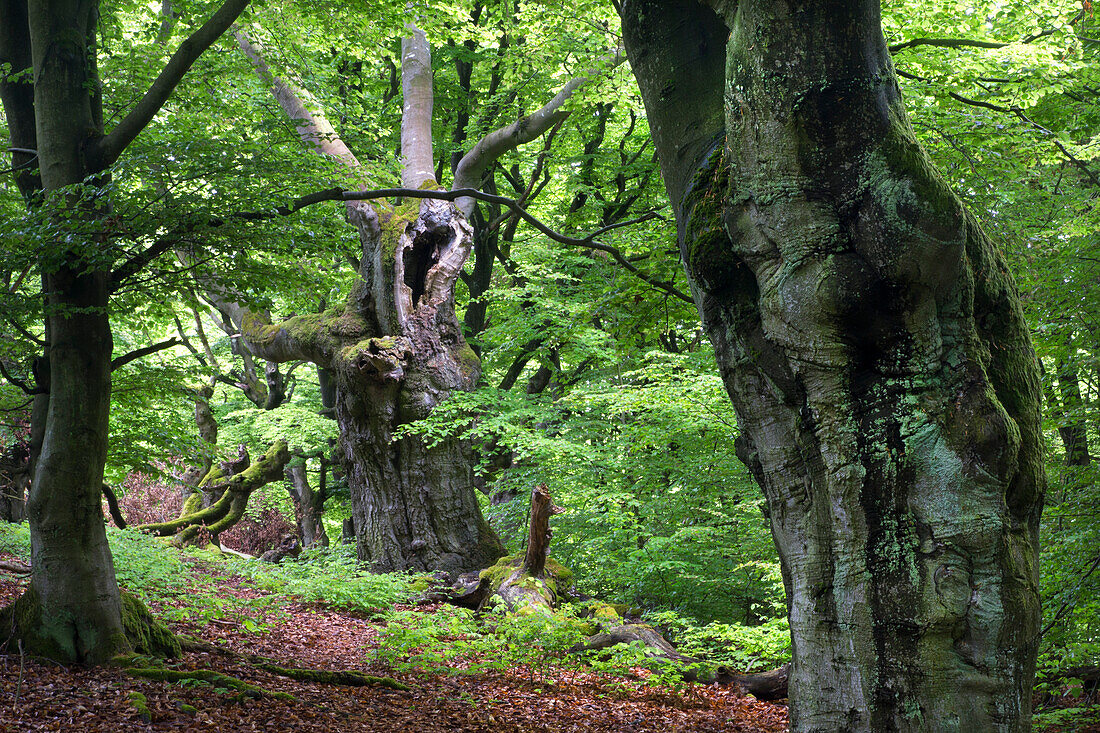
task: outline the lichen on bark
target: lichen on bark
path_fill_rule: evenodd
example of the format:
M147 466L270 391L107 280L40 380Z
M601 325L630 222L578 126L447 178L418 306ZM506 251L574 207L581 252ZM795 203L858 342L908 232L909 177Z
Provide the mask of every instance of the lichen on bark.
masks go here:
M1024 730L1028 725L1038 627L1037 526L1043 488L1036 361L1014 287L1001 256L919 147L906 117L873 1L801 0L795 4L627 0L623 15L627 47L643 93L678 222L682 257L742 429L736 448L763 489L787 588L794 657L791 673L792 730ZM721 62L711 45L681 44L678 26L712 27L717 18L730 30L706 36L726 46ZM713 76L720 62L723 81L708 91L690 79Z

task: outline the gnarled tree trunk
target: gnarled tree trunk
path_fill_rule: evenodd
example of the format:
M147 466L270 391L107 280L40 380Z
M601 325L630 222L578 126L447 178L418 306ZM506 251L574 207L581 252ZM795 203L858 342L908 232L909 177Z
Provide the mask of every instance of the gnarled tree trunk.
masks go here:
M430 445L417 435L394 439L401 427L425 417L453 391L474 389L481 372L480 360L464 339L455 311L454 287L472 247L472 231L467 220L475 205L471 199L460 199L454 204L430 200L393 207L381 202L349 201L347 219L358 231L362 248L358 283L343 307L274 324L254 313L241 313L241 331L253 353L272 362L306 358L322 367L335 383L335 414L352 503L359 558L378 570L437 569L458 572L490 566L504 551L498 538L482 517L475 495L474 458L470 443L452 438ZM433 171L431 126L433 97L429 46L423 33L413 27L402 45L403 122L402 127L403 185L408 188L438 187ZM237 40L288 116L295 120L300 137L319 153L345 163L353 181L361 182L362 167L306 93L272 74L255 44L241 31ZM486 170L500 155L541 135L564 116L563 103L585 80L578 77L538 111L481 139L456 167L455 187L477 186Z
M1027 730L1039 621L1037 529L1045 481L1040 453L1038 371L1017 294L1003 260L915 142L881 32L878 2L828 0L626 1L622 16L627 48L644 97L679 230L683 262L740 423L739 453L763 488L786 583L794 655L790 678L793 731Z

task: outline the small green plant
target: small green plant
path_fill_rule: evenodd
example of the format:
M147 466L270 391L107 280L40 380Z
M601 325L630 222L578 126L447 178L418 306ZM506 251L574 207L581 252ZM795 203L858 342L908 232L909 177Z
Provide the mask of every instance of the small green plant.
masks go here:
M25 562L29 561L30 553L30 546L29 527L25 524L16 524L4 522L0 522L0 552L9 553L18 557Z
M233 560L227 565L234 573L248 580L253 587L282 595L294 596L308 603L318 603L341 610L371 614L385 613L395 604L408 601L413 595L412 586L414 578L401 574L370 574L359 565L350 546L338 545L331 549L306 550L297 560L286 560L278 564Z
M646 621L665 631L667 636L681 652L741 671L750 672L773 668L790 660L790 640L789 625L786 618L773 619L754 626L714 622L699 626L694 620L671 611L661 611L647 614Z

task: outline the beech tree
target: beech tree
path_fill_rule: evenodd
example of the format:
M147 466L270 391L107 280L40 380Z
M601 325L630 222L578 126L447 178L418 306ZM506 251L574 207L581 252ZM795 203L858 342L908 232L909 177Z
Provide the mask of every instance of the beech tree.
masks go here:
M132 648L127 636L137 618L131 609L127 628L104 529L100 499L106 453L112 365L112 334L108 314L109 298L119 279L140 270L150 260L147 253L116 262L122 254L110 236L109 169L154 117L199 55L222 35L247 6L247 0L228 0L176 50L149 88L109 132L105 126L96 57L100 18L99 2L83 0L0 1L0 66L6 68L0 87L20 188L29 205L45 216L50 224L40 245L47 341L44 377L39 384L43 404L42 441L27 504L32 546L31 585L14 605L14 624L26 650L66 662L95 664Z
M627 51L642 92L678 228L682 261L739 420L738 452L764 491L786 585L793 650L790 678L792 730L1026 730L1030 725L1031 692L1040 623L1037 532L1045 481L1041 453L1038 367L1012 279L998 250L922 152L910 127L881 27L878 1L626 0L621 9Z
M240 326L242 337L255 356L274 362L310 360L331 374L335 385L335 416L340 429L339 442L351 497L359 559L379 571L411 569L458 572L487 567L504 553L499 540L482 516L476 497L473 447L468 440L452 437L432 442L417 434L401 434L401 428L425 417L453 392L473 390L481 373L481 361L465 339L455 309L455 287L474 242L470 221L475 199L462 193L475 188L498 157L545 134L567 114L563 106L588 77L576 76L539 109L479 139L455 165L452 201L406 198L420 189L439 189L432 136L433 92L431 52L425 33L413 27L402 43L400 78L403 97L401 137L402 189L391 193L407 197L396 205L384 200L380 192L345 191L347 219L358 231L361 249L357 264L359 281L343 304L319 314L301 315L272 324L266 315L238 304L219 302L218 308ZM273 71L257 43L241 30L236 39L306 143L317 153L341 163L350 186L367 186L366 171L306 90Z

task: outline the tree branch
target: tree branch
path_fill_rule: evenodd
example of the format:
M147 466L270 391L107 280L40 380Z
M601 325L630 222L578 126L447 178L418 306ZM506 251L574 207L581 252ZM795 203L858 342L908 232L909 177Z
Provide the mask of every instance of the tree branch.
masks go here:
M895 54L903 50L918 46L927 46L956 49L963 48L997 49L1012 45L1007 42L984 41L961 38L927 38L922 37L889 46L890 53ZM1056 33L1058 28L1050 28L1039 32L1027 35L1020 39L1020 43L1027 44ZM1084 17L1086 10L1082 8L1069 22L1071 26Z
M1011 45L1005 42L982 41L963 38L915 38L907 41L889 46L890 54L896 54L903 50L919 46L927 46L956 49L965 48L998 49Z
M411 35L402 39L402 78L403 108L401 130L401 152L403 159L402 184L409 188L418 188L427 183L435 183L432 137L433 89L431 62L431 51L424 32L411 23L407 27Z
M600 69L591 69L584 74L571 79L556 96L539 109L509 125L487 134L461 159L455 169L452 189L478 188L486 170L503 154L540 136L568 115L562 108L568 99L592 77L599 73ZM469 218L474 202L468 199L458 202L459 209ZM625 58L617 54L611 60L613 67L621 63Z
M675 287L671 281L660 280L644 274L627 259L618 248L595 242L595 237L610 230L660 217L656 212L650 212L636 219L606 226L583 238L570 237L559 233L532 215L517 200L468 188L453 189L448 191L401 188L395 188L353 191L334 188L316 192L292 201L289 206L283 206L267 212L249 212L234 214L235 218L250 220L262 220L289 215L307 206L326 201L349 201L401 197L454 201L464 197L501 205L510 209L540 232L552 240L566 245L597 249L608 253L621 265L634 275L659 290L688 303L695 304L692 298Z
M953 91L947 91L948 96L955 100L968 105L990 110L1000 113L1012 115L1046 135L1055 135L1052 131L1040 125L1028 117L1021 108L1016 106L1008 107L976 99L970 98ZM1087 179L1095 186L1100 187L1100 176L1089 168L1086 162L1073 155L1062 142L1053 137L1051 141L1074 166L1078 168ZM905 78L926 83L933 83L932 79L897 70L898 75Z
M186 232L186 231L171 237L165 237L155 242L123 263L111 273L111 291L113 292L119 289L126 280L135 275L155 259L173 247Z
M111 363L111 371L114 371L127 364L143 357L171 347L177 345L183 344L183 341L173 338L139 349L130 352L122 356L113 359Z
M240 15L248 5L248 0L228 0L197 30L183 41L148 90L119 124L107 135L88 143L86 155L96 168L101 170L112 164L149 123L165 103L175 88L200 55L222 35Z
M285 113L294 123L301 140L315 149L318 153L335 158L346 165L356 179L361 172L363 166L342 140L326 117L319 110L319 106L308 92L275 75L266 62L257 44L252 41L244 30L235 29L234 34L239 46L252 63L257 75L269 85L276 100ZM310 109L307 104L315 109Z
M46 393L47 390L37 387L31 387L26 383L12 376L6 369L2 360L0 360L0 376L3 376L8 382L21 390L28 395L34 395Z

